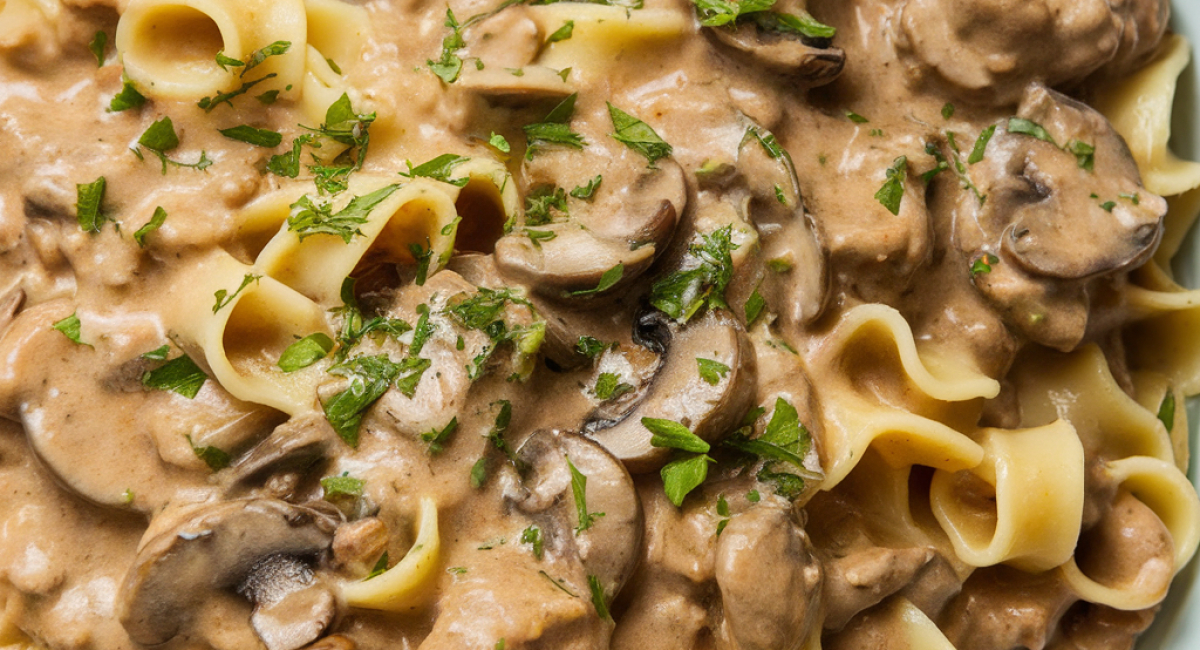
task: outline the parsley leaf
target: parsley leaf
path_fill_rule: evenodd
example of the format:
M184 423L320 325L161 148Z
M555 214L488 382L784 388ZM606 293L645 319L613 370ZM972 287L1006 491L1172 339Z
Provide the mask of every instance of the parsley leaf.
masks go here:
M744 305L744 313L747 327L753 324L759 317L765 308L766 304L765 300L756 287Z
M142 377L143 385L152 389L173 391L190 399L195 398L208 376L199 368L191 358L185 354L168 362L157 369L144 373Z
M274 155L268 160L267 170L279 176L290 178L296 178L300 170L300 157L302 146L311 143L315 137L311 134L306 134L293 139L291 152Z
M52 328L59 331L75 344L91 346L81 340L81 322L76 312L65 318L53 324Z
M646 123L632 116L608 102L608 108L615 132L611 134L613 138L623 143L646 158L652 169L657 160L671 155L673 150L670 144L666 142Z
M88 46L89 49L96 59L97 63L97 67L102 67L104 63L104 54L108 39L107 34L103 31L97 31L94 35Z
M568 296L586 296L601 293L609 289L621 280L624 274L624 267L623 263L619 263L603 273L596 288L567 292Z
M580 336L575 345L575 350L579 353L593 360L612 345L607 344L593 337L587 336Z
M698 370L702 379L709 384L715 386L730 372L730 367L722 363L712 360L701 358L697 358Z
M352 447L358 447L359 427L365 411L386 392L391 382L400 375L402 368L385 355L355 357L335 365L329 369L328 373L345 377L350 380L348 387L325 401L322 406L328 420L341 439Z
M469 178L452 179L450 176L454 168L470 160L469 157L446 153L438 156L427 162L414 167L410 166L408 174L400 173L410 177L426 177L451 184L462 188L469 182Z
M1095 150L1094 146L1078 140L1072 140L1067 145L1065 149L1076 157L1078 166L1087 171L1094 171L1094 158Z
M109 112L119 112L133 108L139 107L145 104L146 99L136 88L132 81L127 79L123 81L122 89L111 99L108 109Z
M655 447L678 449L683 451L702 454L711 450L710 445L683 425L671 420L643 417L641 421L642 425L652 433L651 445Z
M844 113L847 118L852 122L858 124L862 124L870 122L867 118L851 110L846 109Z
M956 110L954 104L950 103L945 103L941 110L941 114L944 120L949 120L955 114Z
M660 474L664 484L664 490L669 500L677 507L681 506L685 497L707 479L708 464L715 461L706 454L699 454L668 463L661 469Z
M190 435L185 436L195 455L204 462L214 472L219 471L229 466L231 459L228 453L214 446L197 446L193 441Z
M445 24L452 32L443 39L440 59L436 62L432 60L427 60L427 64L431 71L447 84L454 83L457 79L462 69L463 61L456 53L466 45L461 32L462 28L449 7L447 7Z
M566 461L572 477L571 485L578 516L578 525L575 529L576 534L588 529L593 525L596 519L605 515L602 511L589 513L586 502L586 489L587 477L577 469L567 456Z
M519 543L530 544L533 555L536 559L541 560L544 554L544 541L541 529L536 525L531 525L522 531L520 538Z
M145 244L145 239L148 235L161 227L164 223L168 215L164 208L157 206L150 220L136 231L133 236L138 246L144 248Z
M546 41L547 44L570 39L573 33L574 24L574 20L566 20L562 26L548 37Z
M972 278L980 274L990 273L992 269L992 265L999 263L998 257L990 253L985 253L974 260L970 269L970 274Z
M297 233L301 241L310 236L321 234L335 235L342 238L345 243L349 244L354 235L363 235L358 226L367 223L370 212L379 204L400 188L400 184L392 184L365 195L355 197L343 208L334 214L329 204L315 204L309 196L303 196L290 206L291 210L287 221L289 230Z
M333 350L334 342L330 337L323 333L318 332L300 339L288 346L281 355L277 364L285 373L293 372L310 366L324 358Z
M1172 431L1175 421L1176 402L1174 392L1168 388L1157 412L1157 419L1162 422L1168 434Z
M570 196L582 200L588 200L592 199L599 188L603 180L601 175L597 175L585 185L576 187L570 191Z
M106 189L106 178L102 176L90 184L77 184L77 220L81 229L85 232L99 232L102 226L108 219L100 209Z
M1030 136L1057 146L1056 141L1043 126L1037 123L1023 118L1011 117L1008 122L1007 127L1008 132Z
M499 151L506 154L511 152L511 146L504 136L492 132L488 141L488 144Z
M819 22L803 9L796 14L768 11L753 12L746 17L753 21L762 31L793 35L813 41L826 42L837 34L835 28ZM742 5L751 4L743 1Z
M711 27L727 25L733 22L742 15L766 10L773 6L776 0L744 0L740 2L733 0L693 0L701 25Z
M528 142L525 156L526 160L531 160L536 153L548 145L560 145L576 149L582 149L587 143L580 134L573 132L567 123L542 122L523 126Z
M234 300L247 286L253 282L257 282L263 276L252 274L245 274L238 288L231 294L225 289L219 289L214 293L215 301L212 310L213 314L215 314Z
M976 164L984 159L986 148L998 126L993 124L982 131L975 144L967 162L970 164Z
M599 399L605 401L618 398L618 397L634 390L633 386L627 383L621 382L617 374L606 372L602 372L598 377L595 385L593 389L593 394Z
M533 189L525 198L525 224L533 226L549 224L553 218L552 212L561 213L564 217L569 216L565 190L559 187L542 185Z
M332 476L320 478L320 484L323 490L323 498L330 501L340 497L346 497L357 498L363 496L364 480L349 476L347 472L339 476Z
M389 567L389 556L387 551L385 550L374 566L371 571L364 579L364 581L372 579L386 572Z
M875 197L886 209L894 215L898 215L904 193L904 182L907 176L907 159L904 155L895 159L892 166L886 170L886 180L880 189L876 192Z
M440 430L434 429L421 435L422 440L428 443L428 450L431 455L435 455L441 452L451 436L457 429L458 423L456 415L451 421Z
M159 158L162 166L162 174L166 174L168 164L178 167L188 167L203 171L213 163L202 150L198 163L183 163L168 158L165 153L179 146L179 140L169 116L165 116L159 120L155 121L138 139L138 144L144 147ZM142 155L139 150L133 149L135 154L142 160Z
M243 82L239 89L228 92L222 92L210 97L206 96L196 103L201 108L207 113L211 111L221 104L228 104L231 108L233 107L232 100L246 93L255 86L260 83L269 79L276 77L277 73L270 73L261 78L247 82Z
M688 257L684 261L685 270L678 271L654 283L651 289L650 300L652 305L681 323L685 323L706 304L712 308L728 308L724 294L733 274L733 265L731 253L738 246L732 242L732 226L726 226L708 234L702 234L700 243L690 244Z
M226 137L238 141L258 146L271 148L279 145L283 139L281 133L266 129L260 129L247 125L240 125L226 129L220 129L219 132Z
M162 361L166 360L170 350L169 344L164 344L164 345L156 349L141 355L142 359Z

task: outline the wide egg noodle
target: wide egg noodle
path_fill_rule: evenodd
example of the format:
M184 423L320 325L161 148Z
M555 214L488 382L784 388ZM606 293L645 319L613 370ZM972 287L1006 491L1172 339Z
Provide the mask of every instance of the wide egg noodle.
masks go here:
M305 63L306 17L303 0L132 0L122 14L116 31L115 44L124 65L124 72L148 96L194 100L236 90L244 83L262 79L254 88L255 95L274 90L284 92L299 85L303 77ZM230 58L244 61L254 52L279 41L291 44L285 53L269 56L242 77L243 67L221 68L209 53L214 47Z
M837 385L825 388L826 436L822 444L827 481L823 489L832 489L847 475L869 447L873 447L896 465L920 464L955 471L976 466L983 458L983 451L975 441L935 418L945 416L954 419L953 411L975 400L995 396L999 390L998 383L967 366L944 362L919 351L908 323L894 309L881 305L861 305L847 313L831 334L824 353L833 357L817 363L840 370L828 379ZM929 407L928 416L913 411L908 404L888 403L864 389L866 385L854 377L854 368L848 367L845 358L849 352L856 352L868 345L885 355L898 357L899 365L917 400Z
M431 497L422 497L420 502L416 536L412 546L401 560L377 576L362 581L343 584L340 593L349 605L356 607L404 613L411 613L428 603L432 596L430 585L431 579L440 561L440 539L437 506Z
M949 535L959 558L972 565L981 567L1004 563L1029 572L1039 572L1054 568L1071 558L1079 534L1084 498L1084 452L1073 427L1066 422L1058 421L1047 425L1021 430L986 429L979 434L986 454L983 462L969 472L994 489L994 510L981 512L979 506L961 498L964 489L957 483L955 473L936 471L931 486L930 498L935 516Z

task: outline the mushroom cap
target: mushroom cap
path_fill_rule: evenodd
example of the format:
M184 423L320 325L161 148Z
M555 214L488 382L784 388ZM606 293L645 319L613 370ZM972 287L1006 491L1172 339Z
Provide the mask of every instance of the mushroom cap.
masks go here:
M643 417L666 419L681 423L698 436L711 443L730 433L751 406L756 390L756 364L754 350L740 322L727 311L710 310L684 326L668 325L664 331L671 333L669 343L662 342L662 363L643 396L622 413L613 414L606 408L599 409L584 426L584 433L616 456L634 473L657 471L671 455L671 449L651 446L652 433L640 422ZM706 359L726 365L730 370L714 386L699 375L697 359ZM654 338L661 338L664 330L656 327ZM638 321L643 329L649 321L644 318ZM645 341L645 331L636 334Z
M744 22L731 29L727 27L714 27L708 31L720 43L750 58L756 64L779 73L794 77L808 87L822 86L834 81L841 73L845 64L845 53L842 49L822 44L810 44L800 37L765 30L751 22Z
M562 552L573 547L588 574L596 576L611 602L635 570L642 552L643 510L631 476L620 461L600 445L574 432L540 430L531 435L516 452L523 465L522 484L525 491L517 507L528 513L545 515L547 522L546 536L550 552ZM578 521L572 488L572 477L567 462L567 458L586 479L585 495L588 512L604 512L585 530L573 531Z
M214 590L232 588L242 583L263 559L274 556L315 557L329 547L338 521L318 510L273 499L251 499L216 503L197 510L181 523L149 540L141 549L126 576L118 596L117 609L118 618L132 639L140 644L155 645L168 641L185 629L201 602Z

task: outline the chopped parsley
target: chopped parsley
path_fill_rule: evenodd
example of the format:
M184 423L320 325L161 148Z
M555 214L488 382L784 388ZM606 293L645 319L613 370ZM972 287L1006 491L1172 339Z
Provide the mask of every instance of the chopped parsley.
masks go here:
M555 213L559 213L564 217L569 216L566 191L562 188L548 185L534 187L525 198L525 224L533 226L538 226L550 223L553 219Z
M677 507L682 506L683 501L688 494L704 482L707 477L708 464L715 461L706 454L699 454L670 462L661 469L660 474L664 484L664 488L667 498Z
M207 378L207 376L188 355L184 354L154 370L143 373L142 382L145 387L158 390L167 390L175 392L189 399L193 399L198 393Z
M91 345L81 341L81 322L76 312L65 318L53 324L52 328L60 332L76 345Z
M611 616L608 609L607 600L603 588L598 577L594 575L589 574L587 578L591 595L591 601L597 613L602 620L611 620Z
M576 535L590 528L597 518L604 516L604 512L588 512L586 500L586 489L587 477L574 466L569 457L565 457L571 476L571 486L578 517L578 524L575 529Z
M145 353L140 356L144 359L159 361L164 361L167 359L170 349L169 343L164 345L151 351Z
M1027 119L1016 117L1011 117L1007 124L1007 132L1030 136L1057 146L1057 142L1042 125Z
M77 220L81 229L85 232L99 232L103 225L108 219L101 210L101 206L106 189L106 178L101 175L97 180L87 184L77 184L77 200L76 204Z
M387 571L389 567L389 556L387 551L385 550L368 575L364 579L364 581L377 577Z
M426 177L460 187L464 187L469 182L469 178L465 177L456 179L451 177L454 168L470 160L468 157L448 153L440 155L425 163L413 167L410 162L408 172L400 174L410 177Z
M214 472L219 471L229 466L231 459L228 453L214 446L197 446L193 441L190 435L185 436L195 455L204 462Z
M859 124L869 123L869 120L865 117L851 110L845 110L845 115L850 121L854 123Z
M323 498L330 501L342 497L357 498L363 496L364 480L352 477L347 472L339 476L332 476L320 478L320 484L323 490Z
M253 282L259 281L262 276L254 274L245 274L241 283L231 294L225 289L219 289L214 293L215 301L212 310L213 314L215 314L230 303L248 286Z
M786 498L793 499L801 494L805 486L805 477L813 475L803 466L803 457L812 447L812 438L806 427L800 422L796 409L781 397L776 400L773 414L762 435L754 439L748 438L743 429L723 441L723 445L766 460L758 475L759 480L775 483L777 493ZM786 472L780 462L793 466Z
M394 362L385 355L355 357L332 366L328 373L349 378L348 387L325 401L322 406L328 420L341 439L352 447L358 447L359 427L365 411L386 392L391 382L397 378L403 370L402 365Z
M522 531L519 542L525 544L530 544L532 553L536 559L541 560L544 554L544 539L541 529L536 525L530 525Z
M608 344L590 336L580 336L576 343L575 349L578 353L591 359L595 359L608 348L615 346L615 344Z
M168 215L164 208L157 206L150 220L136 231L133 236L138 246L144 248L146 237L151 233L158 230L165 222Z
M566 20L562 26L548 37L546 41L547 44L570 39L573 34L574 22L573 20Z
M427 65L434 74L447 84L454 83L460 75L463 64L462 60L457 54L466 44L462 34L462 27L449 7L447 7L445 25L452 32L443 38L441 55L438 61L427 60Z
M985 151L987 146L997 129L997 125L993 124L983 130L976 141L972 151L967 160L968 164L975 164L982 161L985 156Z
M336 213L332 213L332 207L328 204L319 204L314 202L311 197L305 195L291 205L287 222L289 231L296 232L301 242L309 236L323 234L339 236L348 245L354 236L363 234L358 226L367 223L370 212L379 204L400 188L400 184L392 184L365 195L355 197L343 208Z
M256 128L248 125L241 125L218 131L227 138L257 146L271 148L279 145L282 141L282 134L272 130Z
M276 41L255 51L244 61L225 56L221 51L216 56L216 61L223 70L232 67L241 67L240 77L244 78L247 72L261 64L269 57L282 55L289 51L291 43L287 41ZM232 100L246 93L257 84L277 76L277 73L270 73L262 77L245 82L236 90L203 98L196 104L206 112L210 112L221 104L227 104L232 107Z
M652 433L651 445L655 447L678 449L686 452L702 454L711 450L710 445L683 425L672 420L643 417L640 423Z
M162 174L166 174L168 165L191 168L202 171L211 166L212 161L207 158L206 152L202 151L199 160L195 163L184 163L173 160L167 157L166 152L176 148L179 144L179 140L169 116L165 116L159 120L155 121L138 139L138 144L148 150L161 160ZM144 159L140 149L134 148L133 152L140 160Z
M648 161L650 168L655 168L654 163L659 159L670 156L673 150L670 144L664 141L651 127L641 120L608 103L608 108L615 132L611 134L614 139L625 144L630 148L645 157Z
M494 132L492 132L487 143L491 146L501 152L507 154L511 152L511 146L505 137Z
M89 43L88 48L94 56L97 62L97 67L103 67L105 56L105 50L108 40L107 34L103 31L97 31Z
M428 432L421 434L422 440L428 444L428 450L431 455L435 455L443 451L447 442L458 427L457 417L455 416L440 430L435 428Z
M893 165L886 170L886 179L884 183L875 195L875 199L881 203L886 209L894 215L898 215L904 194L904 183L907 176L907 159L904 155L894 159Z
M125 79L123 82L122 88L111 100L107 110L110 112L119 112L133 108L139 107L145 104L146 99L136 88L132 81Z
M324 358L331 352L334 346L334 341L326 334L317 332L297 340L286 348L276 364L287 374L310 366Z
M1110 200L1100 204L1100 207L1107 212L1111 213L1116 206L1116 202Z
M617 398L636 389L633 386L625 382L621 382L619 376L613 373L607 372L603 372L599 374L592 392L598 399L606 401Z
M1066 145L1065 149L1076 157L1077 163L1080 168L1090 172L1094 170L1095 156L1095 147L1087 143L1077 140L1072 140Z
M707 383L714 386L718 384L730 371L730 367L717 361L701 358L697 358L698 369L700 377Z
M944 120L948 120L953 117L956 111L954 104L950 103L945 103L941 110L941 114Z
M623 263L619 263L603 273L596 288L566 292L570 296L587 296L601 293L611 288L619 282L624 275L624 267Z
M570 192L570 196L582 200L590 200L594 197L595 193L599 188L603 180L601 175L597 175L586 184L573 188Z
M473 465L469 474L469 483L473 489L481 489L486 482L488 473L487 464L487 457L481 456Z
M732 242L732 226L726 226L710 233L700 235L700 242L690 244L688 257L684 261L684 269L671 274L655 282L651 289L650 300L652 305L681 323L685 323L707 304L711 308L728 308L724 294L733 274L733 265L731 253L738 246Z
M1164 396L1157 412L1157 419L1162 422L1168 433L1171 433L1174 426L1175 420L1176 403L1173 391L1168 388Z
M743 309L747 327L753 324L759 318L766 306L765 300L756 287L747 300Z
M972 278L978 275L992 272L992 266L999 262L999 258L991 253L985 253L973 261L971 266L970 273Z
M581 149L587 144L581 135L571 130L569 124L570 120L574 113L574 109L578 93L573 93L564 99L552 109L542 122L526 125L522 128L527 136L526 160L531 160L536 153L547 146L556 145L577 149Z
M730 514L729 504L722 493L718 498L716 506L716 511L718 516L723 518L718 523L716 531L718 537L728 525Z

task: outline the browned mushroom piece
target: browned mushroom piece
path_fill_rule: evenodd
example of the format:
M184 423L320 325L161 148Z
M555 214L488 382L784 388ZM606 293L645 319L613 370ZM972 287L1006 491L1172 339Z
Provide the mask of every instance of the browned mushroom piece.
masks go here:
M956 244L967 258L999 257L989 272L974 275L975 284L1014 329L1045 345L1066 349L1077 343L1086 331L1089 300L1088 281L1127 271L1149 259L1161 238L1166 202L1145 190L1128 147L1103 116L1086 106L1036 83L1028 88L1014 119L999 124L980 161L969 170L985 201L966 191L960 195L955 226Z
M139 552L122 585L117 601L117 616L134 642L149 645L162 644L188 630L200 605L220 590L236 590L256 604L250 623L269 650L295 650L319 638L337 614L337 601L314 570L315 560L328 549L339 521L320 510L272 499L250 499L203 506L180 523L149 540Z
M634 571L640 558L643 529L643 511L632 478L620 461L598 444L573 432L541 430L531 435L516 452L522 471L522 495L516 505L543 525L547 553L577 553L588 575L597 577L609 603L616 596ZM581 526L573 492L571 465L586 479L584 494L587 512L600 514L586 527Z
M715 578L720 591L725 626L740 650L795 650L802 646L821 606L822 569L807 535L794 519L790 509L776 500L769 500L732 517L716 543Z
M527 214L508 234L497 241L494 252L497 269L507 279L527 285L533 293L551 300L583 301L598 296L620 293L652 265L668 244L687 202L687 190L683 170L670 159L657 161L658 169L605 167L588 172L602 171L603 182L592 198L585 200L568 199L570 218L542 224L535 223ZM596 162L590 158L569 164L554 152L545 152L536 158L529 172L532 187L558 186L561 170L555 168L556 161L577 171L580 164ZM603 276L619 265L622 269L620 278L597 293Z
M787 28L774 11L753 12L735 24L710 28L709 33L720 43L732 49L760 66L788 76L808 87L816 87L830 83L840 75L845 65L845 51L831 45L831 39L802 36Z
M655 471L669 459L672 450L651 445L652 434L641 422L642 418L666 419L681 423L700 437L711 443L730 433L751 406L756 389L754 352L743 327L730 313L710 310L684 326L674 325L660 315L642 316L635 325L635 339L662 357L662 362L649 385L638 394L639 399L620 403L624 410L601 404L584 426L584 433L614 454L634 473ZM698 359L712 360L730 369L713 385L700 376Z
M280 498L288 498L298 478L298 474L309 468L325 455L326 450L338 437L325 417L320 413L309 413L295 416L274 429L270 435L252 448L232 465L219 474L219 479L232 494L259 487L273 475L283 478L273 481L267 487L270 491L284 490L271 495Z

